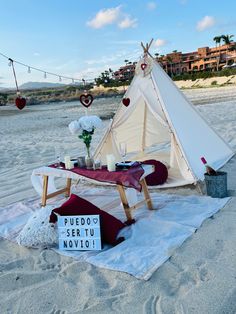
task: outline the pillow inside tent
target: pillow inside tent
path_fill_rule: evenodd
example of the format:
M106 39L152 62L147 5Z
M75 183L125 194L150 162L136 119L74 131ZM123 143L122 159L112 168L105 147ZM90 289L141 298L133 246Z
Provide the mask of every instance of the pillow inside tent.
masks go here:
M143 164L149 164L154 166L155 168L154 172L149 175L145 178L146 180L147 185L150 186L160 185L165 183L168 177L168 170L165 164L159 161L153 159L149 159L151 160L142 161Z

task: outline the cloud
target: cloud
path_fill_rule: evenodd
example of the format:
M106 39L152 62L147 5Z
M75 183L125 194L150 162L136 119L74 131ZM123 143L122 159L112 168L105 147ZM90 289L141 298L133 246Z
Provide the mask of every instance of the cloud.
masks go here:
M140 51L140 49L138 50L133 50L130 52L124 49L124 50L117 51L116 53L108 56L102 56L98 58L94 59L85 60L85 63L90 66L93 66L97 64L111 64L118 61L119 60L130 59L134 59L136 60L138 56L137 55L137 51L141 52Z
M137 19L133 19L129 16L126 16L125 18L118 23L118 27L122 29L129 28L133 28L137 26Z
M147 5L147 9L151 11L156 9L157 5L156 2L148 2Z
M93 65L100 64L109 64L115 62L121 58L123 59L127 55L127 51L125 50L121 50L123 51L118 51L114 54L107 56L105 56L105 55L98 58L94 59L85 60L85 63L90 66Z
M114 8L104 9L100 10L93 19L87 22L87 25L93 28L98 29L110 24L117 22L121 13L121 6L118 6Z
M167 40L163 39L158 39L154 42L154 46L159 48L160 47L165 46L167 44Z
M114 24L118 26L119 28L123 29L136 27L137 25L137 19L133 18L129 15L121 11L121 6L118 6L114 8L103 9L98 12L97 13L94 18L90 20L86 23L87 25L88 26L92 28L99 29L105 26Z
M199 31L203 31L215 25L216 23L215 18L211 16L206 16L202 18L197 24L196 29Z
M36 52L34 52L33 55L36 56L40 56L40 53Z

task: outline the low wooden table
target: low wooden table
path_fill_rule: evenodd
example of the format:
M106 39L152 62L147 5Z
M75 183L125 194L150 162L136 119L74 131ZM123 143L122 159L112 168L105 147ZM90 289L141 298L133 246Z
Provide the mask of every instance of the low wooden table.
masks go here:
M33 170L32 177L32 183L36 190L39 192L37 188L36 189L36 184L34 179L39 175L43 180L41 195L41 205L46 206L47 200L60 194L66 193L64 194L68 197L70 194L71 185L72 179L78 180L81 176L81 174L77 174L72 172L65 169L61 169L48 167L43 167ZM131 211L136 208L145 203L146 203L148 209L152 210L153 206L146 182L145 177L153 172L154 172L154 166L150 165L143 164L142 167L144 171L143 175L140 177L139 182L141 184L144 197L144 199L132 206L130 206L125 192L125 187L121 184L115 183L117 187L123 207L128 221L132 221L132 215ZM49 177L61 177L66 179L66 186L63 188L50 193L49 194L48 189Z

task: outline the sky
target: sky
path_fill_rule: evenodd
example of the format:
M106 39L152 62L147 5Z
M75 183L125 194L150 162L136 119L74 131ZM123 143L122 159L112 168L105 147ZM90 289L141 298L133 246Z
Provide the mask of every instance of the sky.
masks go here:
M122 1L108 0L0 0L0 53L20 62L46 71L80 79L90 80L96 77L102 72L109 69L116 70L124 64L124 60L138 61L142 54L140 42L147 43L154 39L151 49L151 53L165 54L176 50L184 52L196 51L198 47L215 46L213 37L224 34L234 35L236 41L236 0L230 0L161 0L154 1L136 0L128 0ZM43 73L32 71L28 73L27 68L15 64L15 68L19 85L31 81L37 81L58 82L58 78L48 75L45 79ZM8 60L0 55L0 87L14 87L14 78ZM66 84L72 82L69 80L61 80Z

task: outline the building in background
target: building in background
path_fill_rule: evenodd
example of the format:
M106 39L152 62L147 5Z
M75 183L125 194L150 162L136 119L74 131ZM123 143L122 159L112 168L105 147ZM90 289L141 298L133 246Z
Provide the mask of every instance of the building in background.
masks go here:
M232 43L213 48L205 47L198 48L198 50L193 52L184 53L176 51L168 54L156 57L156 59L167 73L171 76L174 76L179 74L206 71L218 71L228 67L236 67L236 43L232 41ZM130 80L134 76L135 68L136 63L130 63L121 67L116 71L113 74L114 79L120 81L125 81Z

